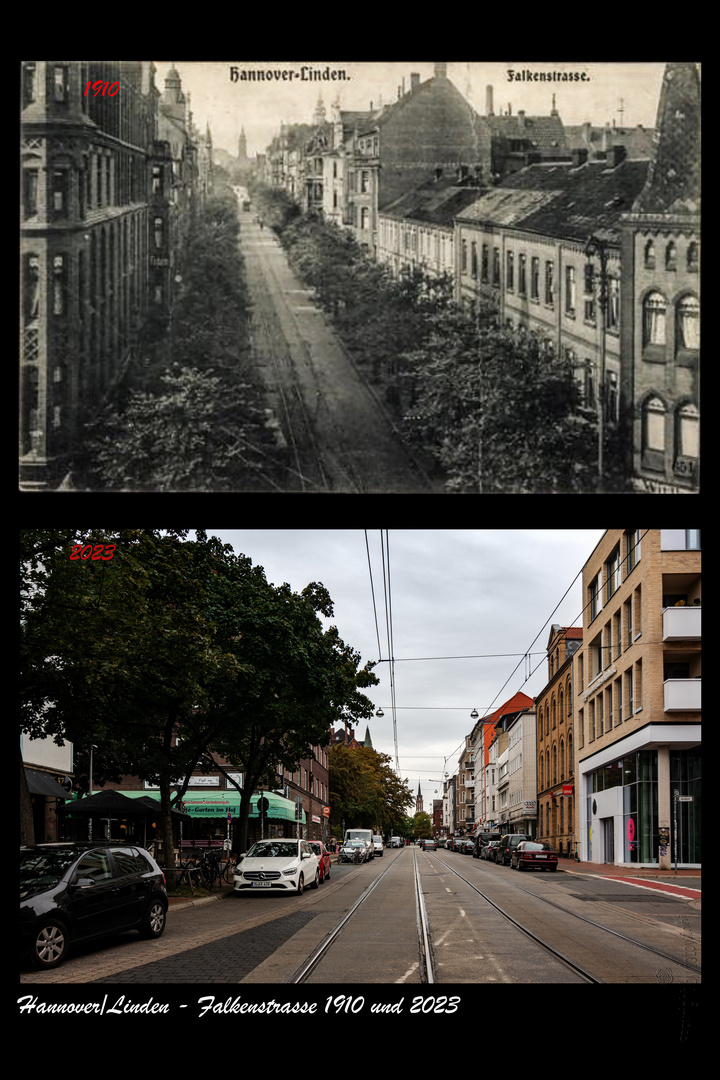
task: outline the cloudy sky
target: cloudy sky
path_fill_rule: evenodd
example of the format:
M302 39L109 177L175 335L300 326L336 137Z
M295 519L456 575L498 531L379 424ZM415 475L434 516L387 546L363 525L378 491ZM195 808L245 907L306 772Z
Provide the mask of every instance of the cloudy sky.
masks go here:
M411 73L417 72L423 81L433 76L432 62L396 62L284 61L226 62L174 61L185 91L189 91L195 124L203 131L209 121L214 145L236 155L239 130L244 126L250 155L264 152L282 123L310 123L320 93L327 110L338 94L343 110L365 110L395 101L402 83L409 90ZM584 122L654 126L664 63L638 62L613 63L492 62L448 63L448 77L479 114L486 114L486 86L494 86L495 113L524 109L528 114L549 115L554 91L557 107L564 124L580 124ZM230 82L230 66L252 70L291 70L297 75L289 81L257 82ZM588 74L588 81L556 82L511 81L508 73L526 70L541 73L557 71ZM296 77L304 65L318 72L326 68L345 71L347 80L331 82L302 81ZM156 83L162 92L171 61L157 61Z
M385 715L368 723L374 749L388 755L415 794L420 784L426 809L441 789L444 769L450 777L456 770L459 753L474 723L469 713L489 714L520 690L534 697L547 682L547 662L543 654L552 624L582 626L581 570L605 530L294 530L210 530L206 530L265 568L266 579L276 586L287 582L295 592L314 580L326 586L334 602L334 622L343 640L361 654L362 662L382 660L375 669L381 683L368 694ZM388 658L394 656L395 708L393 712ZM388 643L388 615L391 608L391 649ZM362 720L357 734L364 739L366 722Z

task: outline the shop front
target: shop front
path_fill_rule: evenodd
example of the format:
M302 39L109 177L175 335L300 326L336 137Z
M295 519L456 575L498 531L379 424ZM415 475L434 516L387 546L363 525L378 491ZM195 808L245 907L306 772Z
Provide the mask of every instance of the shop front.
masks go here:
M584 819L581 823L582 857L585 861L618 865L669 867L674 864L687 867L700 865L701 775L701 747L673 746L664 745L632 749L599 764L595 759L593 768L583 769Z
M189 790L180 806L186 816L181 821L177 836L180 851L195 847L222 847L229 841L229 848L238 854L240 803L240 792L233 790ZM304 837L307 823L304 811L300 811L300 819L296 819L296 803L275 792L255 792L251 797L247 842L248 847L258 839L273 837L296 837L300 828L300 835ZM143 791L124 791L129 798L151 797L159 803L160 795L157 790L147 789ZM268 804L262 809L258 804L262 798Z

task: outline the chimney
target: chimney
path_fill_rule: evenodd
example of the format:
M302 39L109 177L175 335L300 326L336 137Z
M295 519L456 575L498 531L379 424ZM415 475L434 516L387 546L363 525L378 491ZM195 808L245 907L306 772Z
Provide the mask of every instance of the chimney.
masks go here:
M616 145L609 148L607 152L607 168L616 168L620 163L626 159L627 154L626 147L621 145Z
M410 77L411 83L410 88L410 92L412 93L416 92L420 84L420 73L411 73Z
M585 148L573 148L571 152L572 162L572 167L577 168L586 163L588 158L588 150Z
M525 110L518 110L519 127L522 131L525 127Z
M447 78L447 63L434 63L434 74L435 78L439 79L443 79Z
M494 115L493 96L493 86L489 84L486 88L486 115L490 116Z
M443 167L435 167L434 173L434 177L436 182L442 178L443 172Z

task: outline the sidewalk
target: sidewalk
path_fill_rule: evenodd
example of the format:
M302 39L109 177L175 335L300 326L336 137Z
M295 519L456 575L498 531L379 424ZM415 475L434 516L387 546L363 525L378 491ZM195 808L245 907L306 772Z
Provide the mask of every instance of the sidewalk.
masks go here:
M688 885L695 889L700 889L701 869L680 869L662 870L658 868L636 868L632 866L625 866L584 862L577 862L573 859L559 857L558 862L558 869L566 872L575 873L593 874L609 877L633 878L672 882L677 881ZM689 878L695 879L692 882L685 880Z

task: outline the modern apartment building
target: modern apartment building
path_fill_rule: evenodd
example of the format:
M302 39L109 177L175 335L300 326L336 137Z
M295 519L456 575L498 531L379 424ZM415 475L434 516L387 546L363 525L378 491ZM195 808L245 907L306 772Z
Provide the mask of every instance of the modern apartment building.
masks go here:
M576 654L574 681L577 815L582 860L636 866L700 865L701 689L701 602L702 584L699 530L607 530L583 569L584 608L582 649Z

